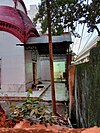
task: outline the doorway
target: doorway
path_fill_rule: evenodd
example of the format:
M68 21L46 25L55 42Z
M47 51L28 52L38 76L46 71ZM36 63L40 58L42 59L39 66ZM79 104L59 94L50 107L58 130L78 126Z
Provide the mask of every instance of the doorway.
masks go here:
M56 61L54 63L54 80L57 81L65 81L64 77L65 69L65 62L63 61L58 61L60 62Z

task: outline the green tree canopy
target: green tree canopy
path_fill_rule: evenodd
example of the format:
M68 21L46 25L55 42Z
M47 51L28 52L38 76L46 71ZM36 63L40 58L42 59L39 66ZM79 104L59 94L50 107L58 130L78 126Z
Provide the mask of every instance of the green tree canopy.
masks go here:
M100 25L100 1L98 0L91 0L91 2L88 0L49 0L51 8L50 7L51 13L51 24L52 34L55 35L60 34L69 29L71 32L72 30L73 34L78 24L82 24L84 23L86 24L88 28L88 32L93 32L95 28L96 29L98 33L98 35L100 35L100 31L98 25L99 23ZM41 0L41 4L39 6L39 11L35 18L32 20L35 22L39 21L41 24L42 33L45 33L47 30L47 11L46 0Z

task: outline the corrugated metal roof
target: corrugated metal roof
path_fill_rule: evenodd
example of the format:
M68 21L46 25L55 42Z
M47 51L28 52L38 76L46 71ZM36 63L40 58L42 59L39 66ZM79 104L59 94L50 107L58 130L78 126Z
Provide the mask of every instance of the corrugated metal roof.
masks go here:
M85 53L91 49L91 48L95 46L97 41L100 40L100 36L97 36L93 38L83 50L82 48L82 50L79 54L79 56L83 55Z
M96 46L97 41L99 41L100 40L100 36L97 36L93 38L88 44L80 53L77 58L75 62L78 63L76 62L80 62L87 58L90 54L90 50L94 47Z

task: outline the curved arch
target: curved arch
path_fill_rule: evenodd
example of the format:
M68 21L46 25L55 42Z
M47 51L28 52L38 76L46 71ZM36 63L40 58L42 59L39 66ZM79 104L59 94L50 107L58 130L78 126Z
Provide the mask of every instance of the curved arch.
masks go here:
M10 7L6 6L0 6L0 30L3 30L8 32L14 35L21 40L21 42L25 43L29 37L39 36L38 32L37 31L29 18L26 14L19 10L18 10L15 8Z
M20 41L24 43L25 41L25 39L23 31L22 31L17 27L11 24L3 22L4 21L0 21L0 29L1 31L5 31L10 33L17 37Z
M39 35L36 29L34 28L33 28L30 30L29 31L26 36L28 36L25 38L29 39L27 38L34 37L38 37Z

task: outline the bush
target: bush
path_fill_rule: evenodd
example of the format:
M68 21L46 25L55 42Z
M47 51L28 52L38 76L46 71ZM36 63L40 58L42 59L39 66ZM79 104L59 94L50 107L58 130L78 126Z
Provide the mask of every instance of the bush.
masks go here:
M28 92L28 95L25 101L21 104L17 106L10 106L10 111L9 116L12 120L13 121L17 123L23 120L24 119L29 120L30 122L30 124L34 124L39 123L43 124L44 122L44 124L48 123L53 124L51 123L56 123L56 120L55 122L53 115L52 117L52 112L49 112L47 108L47 106L45 106L45 105L41 103L41 99L37 98L39 99L34 99L30 97L31 92L32 94L31 88Z

